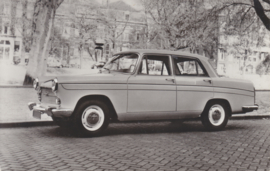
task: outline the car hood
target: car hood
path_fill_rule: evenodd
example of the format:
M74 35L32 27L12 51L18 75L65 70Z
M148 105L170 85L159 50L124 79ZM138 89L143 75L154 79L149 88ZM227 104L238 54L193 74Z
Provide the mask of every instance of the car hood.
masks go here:
M129 79L130 74L117 73L115 72L113 73L100 73L90 74L80 75L62 76L47 76L40 78L39 79L40 82L42 87L51 87L51 81L56 78L59 84L85 84L90 83L88 84L107 83L115 84L118 83L127 83L128 77Z

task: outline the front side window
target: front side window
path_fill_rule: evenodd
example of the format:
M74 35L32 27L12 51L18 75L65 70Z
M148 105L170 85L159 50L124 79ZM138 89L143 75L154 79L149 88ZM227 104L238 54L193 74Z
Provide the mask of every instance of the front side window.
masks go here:
M171 75L170 65L170 61L168 56L159 56L151 55L148 55L144 56L140 67L139 70L139 74L144 75L157 75L162 76L162 75L166 76Z
M138 58L138 55L136 54L121 54L116 56L109 62L104 66L104 69L106 69L110 71L113 71L127 73L133 73L135 69Z
M191 58L179 57L174 56L173 58L175 67L175 75L188 76L207 76L207 74L201 63L196 59Z

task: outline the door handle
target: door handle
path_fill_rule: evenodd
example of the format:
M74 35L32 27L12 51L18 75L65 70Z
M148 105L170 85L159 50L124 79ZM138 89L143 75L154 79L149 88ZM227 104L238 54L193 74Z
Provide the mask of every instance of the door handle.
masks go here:
M205 82L210 82L208 83L212 84L212 80L206 79L202 80Z
M166 78L166 81L170 81L174 83L175 83L175 79L172 79Z

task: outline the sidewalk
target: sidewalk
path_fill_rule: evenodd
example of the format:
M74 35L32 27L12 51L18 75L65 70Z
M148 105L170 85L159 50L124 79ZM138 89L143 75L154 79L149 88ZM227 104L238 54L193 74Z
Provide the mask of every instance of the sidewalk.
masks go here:
M30 86L25 87L23 86L0 86L0 127L10 126L15 125L19 126L45 125L49 125L53 124L51 117L47 116L46 114L42 115L41 120L33 118L32 113L27 107L28 102L34 102L38 101L36 91ZM269 100L266 103L265 101L270 98L270 91L258 91L256 97L261 99L256 99L256 101L260 107L258 111L251 112L251 113L235 115L229 119L270 119Z
M33 118L32 113L28 108L27 104L32 101L33 102L38 101L36 91L30 86L25 87L21 86L0 86L0 128L2 124L3 125L10 125L12 124L17 125L23 123L30 123L34 125L38 123L43 124L48 122L52 122L52 118L46 115L42 115L42 116L41 120Z

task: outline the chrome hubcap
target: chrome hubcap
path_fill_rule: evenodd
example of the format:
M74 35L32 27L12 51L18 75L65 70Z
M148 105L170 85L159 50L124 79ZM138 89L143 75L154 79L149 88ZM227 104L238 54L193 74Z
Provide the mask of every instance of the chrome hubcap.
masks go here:
M208 118L209 116L209 120L214 126L218 126L220 125L224 122L225 116L225 112L222 106L218 104L216 104L212 106L209 111Z
M93 105L85 109L82 115L82 118L81 118L84 128L90 131L95 131L99 129L103 125L104 121L104 115L103 111L99 106Z
M98 114L94 113L93 113L89 115L88 114L87 121L90 125L94 125L94 124L98 123L99 118Z

